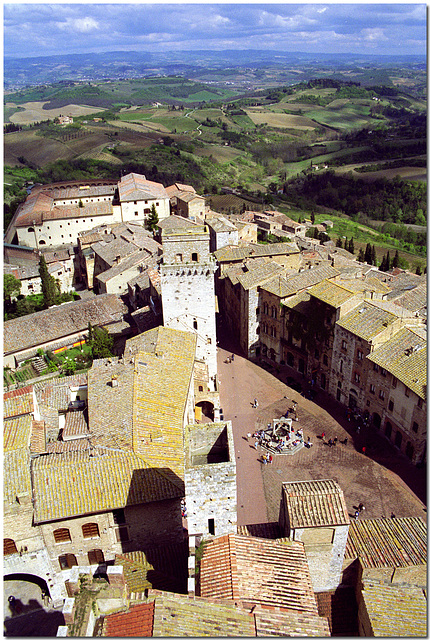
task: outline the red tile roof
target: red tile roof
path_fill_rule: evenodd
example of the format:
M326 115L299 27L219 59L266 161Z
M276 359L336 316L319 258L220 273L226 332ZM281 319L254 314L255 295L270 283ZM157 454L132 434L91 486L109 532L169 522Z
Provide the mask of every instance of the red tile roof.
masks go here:
M151 637L152 633L154 616L154 602L132 605L127 612L117 613L106 616L103 625L103 637Z

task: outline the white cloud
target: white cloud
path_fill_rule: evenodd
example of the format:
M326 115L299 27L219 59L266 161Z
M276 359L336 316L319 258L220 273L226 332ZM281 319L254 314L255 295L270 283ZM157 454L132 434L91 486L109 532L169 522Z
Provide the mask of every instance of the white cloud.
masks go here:
M383 29L379 28L370 28L368 29L363 29L361 32L365 41L370 42L374 42L389 41L385 34Z
M68 18L63 22L56 22L56 27L62 30L71 32L86 33L100 29L99 28L99 22L93 18L89 17L85 17L83 18Z

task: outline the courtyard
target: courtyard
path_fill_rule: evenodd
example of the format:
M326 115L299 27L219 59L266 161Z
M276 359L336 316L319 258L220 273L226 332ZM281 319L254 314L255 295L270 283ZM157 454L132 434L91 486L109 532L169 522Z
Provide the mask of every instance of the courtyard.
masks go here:
M349 512L352 518L360 501L366 506L359 518L369 518L417 516L426 519L426 471L416 467L378 432L370 427L357 429L356 422L347 420L344 409L322 392L318 392L312 402L265 369L236 354L234 360L226 362L233 351L220 348L218 354L218 367L221 403L225 420L232 420L237 470L238 512L238 525L278 522L282 482L303 480L334 479L339 483L344 493ZM293 401L297 402L298 421L294 427L302 429L305 442L310 436L311 448L303 447L294 455L274 455L272 464L262 464L263 449L254 447L254 439L247 439L247 433L266 428L273 418L280 418L292 405ZM338 438L336 445L328 446L328 440ZM253 400L258 399L258 408L253 408ZM306 390L306 382L301 378L301 383ZM324 431L325 439L320 438Z

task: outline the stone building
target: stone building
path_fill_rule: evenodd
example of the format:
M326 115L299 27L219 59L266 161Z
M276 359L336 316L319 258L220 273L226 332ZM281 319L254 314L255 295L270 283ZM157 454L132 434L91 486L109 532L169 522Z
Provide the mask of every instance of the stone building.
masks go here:
M224 499L223 506L213 517L222 531L234 530L236 515L235 463L230 423L207 425L199 441L199 428L194 423L194 369L197 338L193 333L159 327L127 341L124 356L94 361L85 385L81 376L39 383L37 389L28 387L5 395L5 472L4 476L5 518L4 522L5 574L22 573L34 575L44 582L55 604L67 596L66 583L74 578L76 566L89 573L105 572L119 554L129 554L167 545L183 545L182 499L202 501L201 486L196 487L194 481L200 470L214 474L214 483L205 487ZM184 436L187 425L190 436L191 453L185 453ZM195 458L202 441L205 448L205 465ZM88 420L75 409L88 403ZM216 480L227 475L230 481L224 486ZM211 518L208 504L205 516ZM185 485L189 474L190 486Z
M79 232L85 232L98 225L134 221L144 226L154 204L159 220L170 215L170 202L169 197L163 185L148 180L142 175L132 173L121 178L119 182L102 181L58 183L48 185L36 186L26 200L18 209L6 232L5 241L11 243L16 238L17 244L38 249L45 247L56 247L69 244L76 245Z
M187 512L188 536L202 536L227 534L236 531L237 520L236 467L232 427L231 421L187 426L185 432L185 495Z
M209 229L210 235L210 251L212 253L224 247L232 245L239 245L239 235L238 230L235 224L223 216L211 212L206 214L206 217L205 221Z
M427 350L427 331L422 327L402 327L397 333L375 349L367 356L368 368L365 409L371 417L373 426L378 429L382 429L385 435L397 447L415 464L426 462L427 422L426 402Z
M281 529L290 540L301 541L304 545L313 586L315 592L326 591L337 588L341 581L343 563L348 536L350 520L343 493L339 485L333 480L314 480L282 483L282 500L279 521Z
M163 261L160 267L161 283L161 294L163 309L163 322L164 326L192 332L197 338L196 358L205 363L208 369L209 391L217 393L216 327L215 323L216 301L215 295L214 274L217 268L215 261L209 251L209 231L207 226L197 226L184 229L162 232ZM215 408L219 409L219 399Z

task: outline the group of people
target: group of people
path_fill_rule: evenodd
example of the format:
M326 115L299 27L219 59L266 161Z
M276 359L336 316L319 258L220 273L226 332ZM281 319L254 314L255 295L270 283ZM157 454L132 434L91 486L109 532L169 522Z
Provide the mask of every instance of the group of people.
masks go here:
M354 517L356 520L358 519L360 514L365 510L365 507L363 503L361 501L358 506L358 507L355 512Z
M322 432L320 437L323 443L327 444L330 447L335 446L338 442L345 445L346 446L348 442L348 438L347 437L343 440L339 440L337 437L331 438L327 441L325 439L325 432Z

